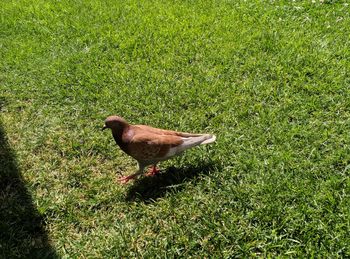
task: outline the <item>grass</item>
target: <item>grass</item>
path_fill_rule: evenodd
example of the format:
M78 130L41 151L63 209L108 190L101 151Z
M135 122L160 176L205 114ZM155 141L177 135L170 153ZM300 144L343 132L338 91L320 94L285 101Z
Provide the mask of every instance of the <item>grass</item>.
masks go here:
M349 176L350 146L350 76L350 15L347 1L70 1L14 0L0 2L0 104L1 110L0 151L1 185L0 198L0 257L6 258L36 256L75 258L80 257L249 257L253 256L272 257L346 257L350 255L350 180ZM141 178L133 184L122 186L114 181L120 175L133 173L137 164L116 147L110 133L100 131L106 116L117 113L131 122L184 131L216 133L218 139L214 145L194 149L177 158L162 163L162 174L154 178Z

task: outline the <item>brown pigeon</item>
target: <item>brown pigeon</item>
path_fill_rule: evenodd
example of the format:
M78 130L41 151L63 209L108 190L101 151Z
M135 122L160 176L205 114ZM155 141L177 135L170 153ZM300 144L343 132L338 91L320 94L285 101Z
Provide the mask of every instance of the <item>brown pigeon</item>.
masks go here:
M149 175L154 175L159 172L155 165L159 162L180 154L187 149L203 144L208 144L214 142L216 139L215 135L207 134L196 134L180 132L155 128L144 125L131 125L124 119L118 116L110 116L105 120L105 124L102 130L109 128L112 130L113 137L120 148L127 154L137 160L139 167L138 171L134 174L122 177L118 180L122 183L127 183L130 179L135 179L138 175L142 174L146 166L152 165L152 169Z

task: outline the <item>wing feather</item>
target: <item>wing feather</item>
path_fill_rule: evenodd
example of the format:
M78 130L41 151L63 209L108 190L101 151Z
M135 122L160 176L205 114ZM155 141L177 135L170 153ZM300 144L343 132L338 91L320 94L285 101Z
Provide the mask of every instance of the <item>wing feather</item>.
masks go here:
M175 147L182 144L183 142L182 138L177 136L165 135L161 135L148 132L138 133L136 131L134 135L128 144L128 148L127 153L133 157L138 160L158 160L156 159L162 160L163 158L168 152L170 148Z
M182 132L175 131L156 128L150 126L144 125L136 125L134 126L138 128L141 130L150 132L155 134L164 135L170 135L182 137L196 137L204 135L205 134L198 134Z

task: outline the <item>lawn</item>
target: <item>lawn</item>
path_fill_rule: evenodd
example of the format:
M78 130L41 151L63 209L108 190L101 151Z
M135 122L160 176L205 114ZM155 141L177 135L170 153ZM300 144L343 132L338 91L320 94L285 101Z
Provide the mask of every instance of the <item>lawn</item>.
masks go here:
M0 2L0 257L74 258L191 257L197 258L260 257L290 256L297 257L350 257L350 6L344 1L208 1L123 1L13 0ZM116 146L110 132L101 131L105 118L113 114L120 115L132 123L190 132L217 134L216 143L190 150L180 157L161 163L161 175L153 177L142 177L130 184L122 185L115 181L118 177L136 172L136 163Z

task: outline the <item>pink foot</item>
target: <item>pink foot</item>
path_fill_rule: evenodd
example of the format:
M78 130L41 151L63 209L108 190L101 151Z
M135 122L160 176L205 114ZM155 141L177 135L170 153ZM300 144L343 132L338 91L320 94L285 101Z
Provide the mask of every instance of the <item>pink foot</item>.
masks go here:
M148 173L147 171L146 176L153 176L157 175L160 171L156 166L151 166L153 167L149 168Z
M136 177L135 175L132 175L128 176L124 176L119 178L118 180L121 184L125 184L129 182L129 180L132 180L136 178Z

